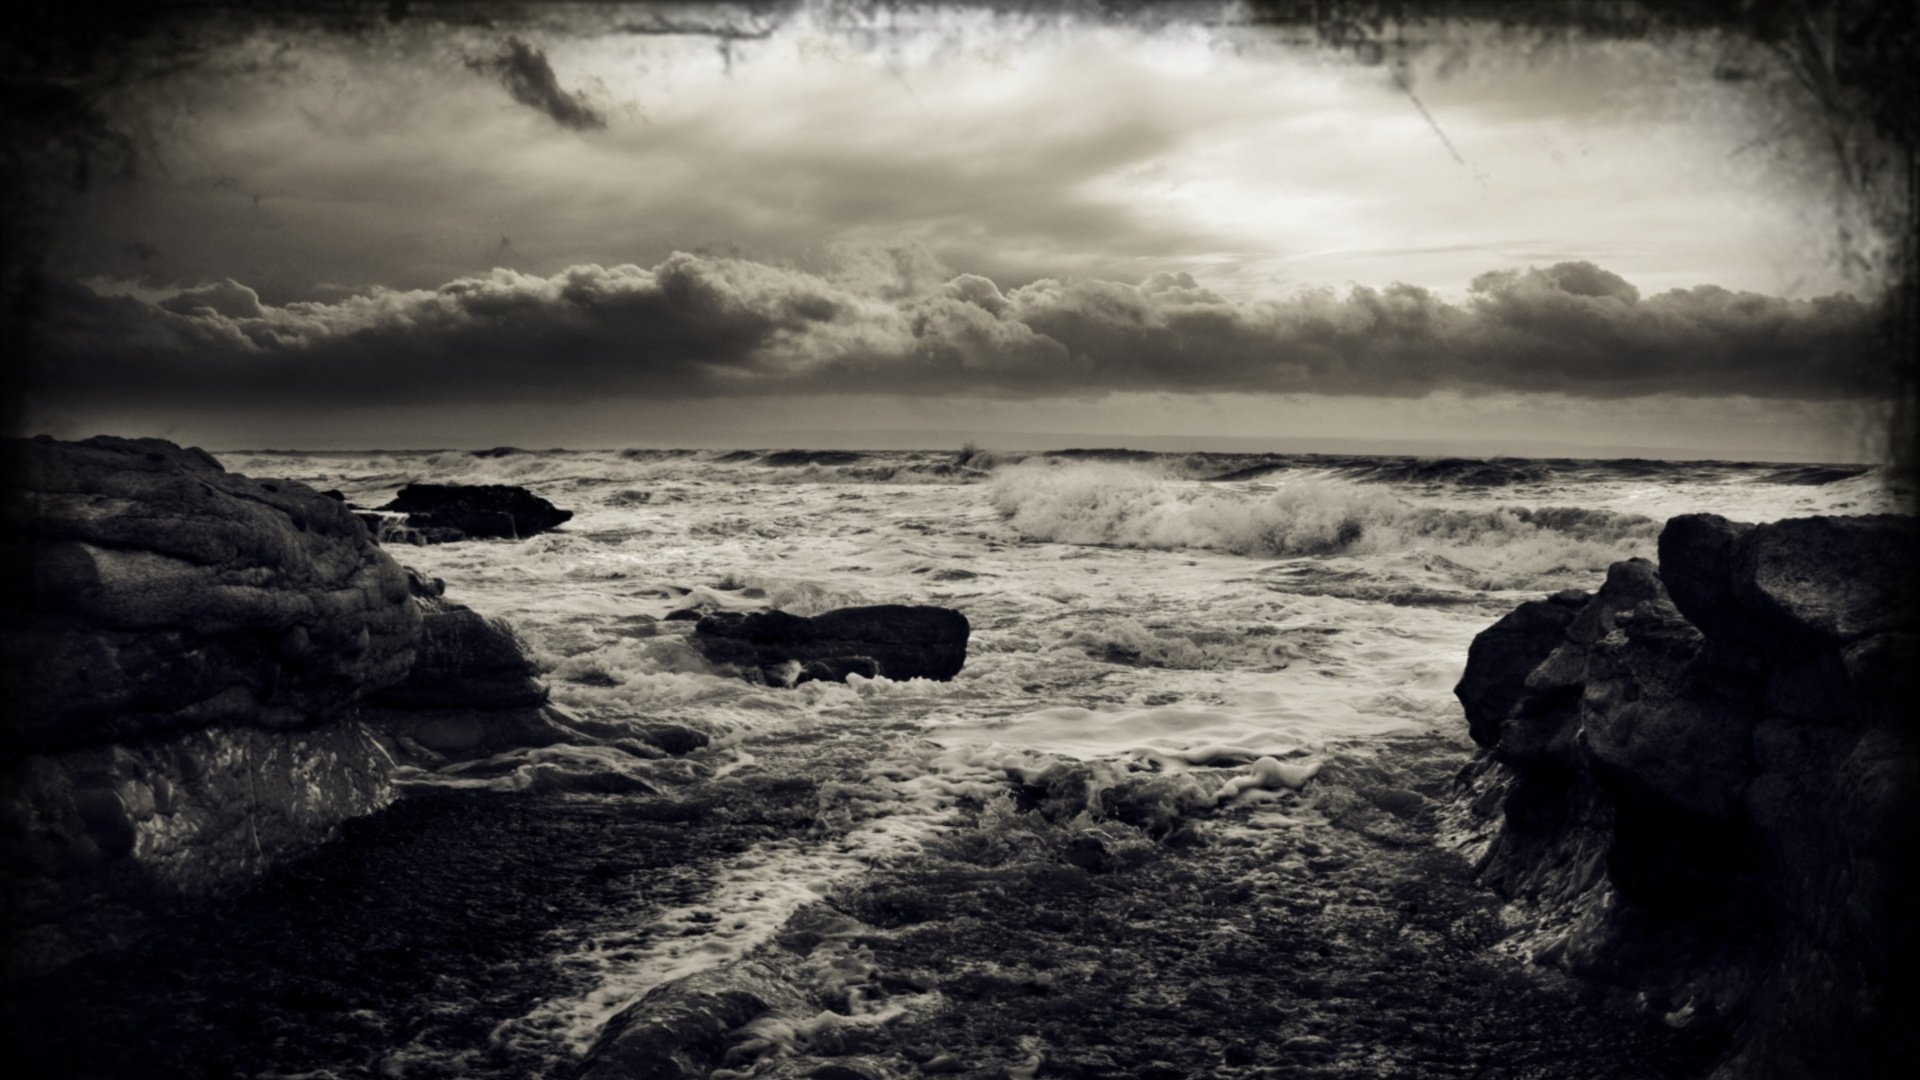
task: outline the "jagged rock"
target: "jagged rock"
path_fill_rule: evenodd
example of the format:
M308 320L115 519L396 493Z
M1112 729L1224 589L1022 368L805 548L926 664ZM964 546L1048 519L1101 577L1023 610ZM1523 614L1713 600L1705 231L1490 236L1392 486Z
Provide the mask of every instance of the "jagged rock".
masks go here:
M406 525L416 531L424 542L437 543L486 538L522 539L556 527L571 519L573 512L561 509L521 487L508 485L458 485L417 483L404 486L390 503L377 509L407 514Z
M17 758L0 771L0 818L9 834L0 847L0 870L10 893L7 960L21 972L48 971L85 953L122 947L146 929L150 920L190 901L228 892L331 836L341 821L374 812L393 800L389 758L366 726L356 721L338 721L301 731L268 731L245 727L203 728L163 740L138 740Z
M1498 737L1468 776L1481 807L1493 796L1503 823L1479 869L1483 879L1536 904L1547 955L1577 973L1621 984L1646 1008L1720 1031L1734 1044L1716 1076L1891 1075L1919 1046L1895 1009L1920 969L1920 944L1908 914L1920 897L1911 851L1920 848L1920 755L1908 715L1914 680L1913 519L1890 516L1798 519L1754 526L1703 514L1670 520L1660 539L1660 572L1641 559L1615 564L1601 590L1566 622L1561 641L1513 686L1513 671L1542 651L1554 621L1545 601L1531 601L1477 638L1459 692L1478 742L1498 717Z
M1466 672L1454 691L1465 709L1471 737L1482 746L1493 746L1498 740L1503 722L1524 693L1523 680L1565 640L1565 630L1587 595L1583 593L1525 602L1476 637L1470 645Z
M1670 519L1663 528L1657 545L1661 576L1674 604L1689 622L1714 637L1745 642L1756 640L1752 617L1740 610L1732 592L1734 547L1754 526L1735 522L1714 514L1689 514Z
M373 810L391 797L388 757L356 718L361 697L402 680L412 664L422 616L410 599L408 577L372 540L344 504L300 484L230 475L208 454L157 440L98 438L75 444L39 439L8 443L9 554L26 572L8 583L8 616L0 626L0 657L13 700L0 725L6 799L0 803L0 869L9 883L8 930L24 963L45 967L135 931L140 913L240 885L274 862L317 844L342 820Z
M955 610L930 606L880 605L833 610L810 618L779 611L714 613L701 618L689 640L710 662L736 667L771 685L791 685L810 680L844 681L851 673L901 680L919 677L946 681L962 670L970 628L965 616Z

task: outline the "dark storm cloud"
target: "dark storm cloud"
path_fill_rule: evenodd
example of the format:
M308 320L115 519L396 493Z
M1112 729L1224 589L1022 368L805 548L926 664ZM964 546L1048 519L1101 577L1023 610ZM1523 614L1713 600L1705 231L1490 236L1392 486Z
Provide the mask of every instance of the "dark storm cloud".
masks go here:
M563 90L544 52L517 37L508 37L494 56L467 59L466 64L472 70L497 77L515 101L545 113L561 126L577 130L597 129L606 127L606 119L590 106L581 95Z
M895 259L843 260L852 269L832 278L740 259L679 253L653 267L580 265L546 278L503 270L425 290L375 290L336 301L263 305L251 289L231 280L187 290L154 304L68 285L50 295L51 322L34 377L49 403L302 401L365 404L809 393L961 393L1007 397L1238 391L1411 397L1439 390L1549 392L1596 399L1665 394L1826 400L1887 394L1886 362L1873 349L1874 310L1844 295L1799 302L1705 286L1644 296L1626 280L1587 262L1480 275L1461 304L1410 285L1313 291L1278 300L1228 300L1183 273L1156 273L1140 283L1047 279L1008 291L982 276L903 275Z

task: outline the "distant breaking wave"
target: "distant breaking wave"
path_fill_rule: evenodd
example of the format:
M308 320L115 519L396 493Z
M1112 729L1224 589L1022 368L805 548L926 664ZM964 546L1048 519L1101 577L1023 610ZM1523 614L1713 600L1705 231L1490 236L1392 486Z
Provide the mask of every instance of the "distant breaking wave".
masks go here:
M1270 493L1260 495L1181 482L1115 464L1044 465L1036 461L997 472L989 492L993 505L1015 530L1034 540L1164 550L1196 549L1266 557L1384 554L1419 549L1442 551L1477 572L1479 587L1514 587L1557 572L1600 570L1619 558L1651 553L1662 523L1645 516L1577 507L1494 507L1469 509L1415 504L1380 486L1333 479L1297 479Z

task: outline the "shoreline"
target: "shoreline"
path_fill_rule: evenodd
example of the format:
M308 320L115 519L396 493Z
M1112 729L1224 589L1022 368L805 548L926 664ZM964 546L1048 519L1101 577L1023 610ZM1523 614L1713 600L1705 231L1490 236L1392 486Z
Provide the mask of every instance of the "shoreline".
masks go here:
M799 970L823 944L858 957L852 978L864 1016L898 1009L889 1023L846 1021L770 1042L760 1055L799 1075L843 1060L881 1075L1006 1075L1039 1054L1045 1076L1166 1075L1368 1077L1696 1075L1722 1044L1595 1007L1599 992L1485 951L1502 933L1498 899L1474 882L1466 859L1438 845L1439 813L1469 752L1456 739L1393 738L1329 762L1311 794L1179 818L1159 835L1116 819L1086 820L1068 802L983 814L931 843L932 853L888 865L796 912L750 959ZM444 792L411 795L214 909L159 924L140 946L20 985L6 1038L34 1075L258 1075L555 1076L571 1063L504 1048L487 1037L567 982L544 964L553 932L616 913L637 927L662 907L699 900L704 868L751 843L815 830L820 779L786 771L816 758L797 756L664 798ZM1247 829L1249 818L1277 813L1323 817L1324 826ZM809 1002L820 1011L848 1010L845 984Z

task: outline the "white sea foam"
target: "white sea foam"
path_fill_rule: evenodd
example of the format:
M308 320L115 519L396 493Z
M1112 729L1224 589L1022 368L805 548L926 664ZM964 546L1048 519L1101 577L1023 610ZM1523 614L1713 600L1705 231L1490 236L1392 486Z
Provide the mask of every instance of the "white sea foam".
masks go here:
M1472 584L1485 588L1519 588L1545 576L1573 571L1596 571L1624 556L1649 554L1661 523L1641 515L1570 507L1485 506L1468 507L1416 502L1378 485L1308 477L1238 488L1169 479L1144 470L1120 465L1029 462L1002 470L993 481L989 498L1012 527L1028 537L1048 541L1168 550L1197 549L1267 557L1351 555L1374 556L1418 549L1445 553L1473 570Z
M652 915L615 910L552 941L564 992L498 1031L498 1038L564 1056L585 1047L605 1017L659 983L743 956L792 912L877 861L904 857L940 837L964 805L1007 816L1009 782L1073 761L1095 789L1151 777L1194 805L1269 803L1261 827L1311 827L1317 763L1387 734L1458 731L1462 723L1452 692L1472 636L1523 597L1568 586L1593 587L1610 561L1652 551L1661 519L1705 509L1741 520L1888 509L1893 499L1876 473L1821 482L1726 466L1365 463L1164 458L1124 463L1013 455L987 479L948 453L874 453L789 464L757 454L590 451L482 457L453 452L222 456L235 472L293 478L374 506L407 482L519 483L576 514L562 530L530 539L389 549L402 562L447 581L447 597L513 623L591 744L522 750L441 772L408 771L404 783L570 792L671 791L723 777L741 784L767 766L766 736L790 735L789 746L857 739L873 760L863 779L822 784L821 835L768 840L723 866L698 900ZM889 601L959 608L972 624L966 667L951 683L855 678L788 689L753 685L714 671L687 642L692 623L666 617L680 609L817 611ZM642 726L679 723L711 737L707 747L676 758L645 750ZM805 1035L808 1017L779 1017L760 1033L771 1053ZM1203 481L1246 466L1243 479Z

